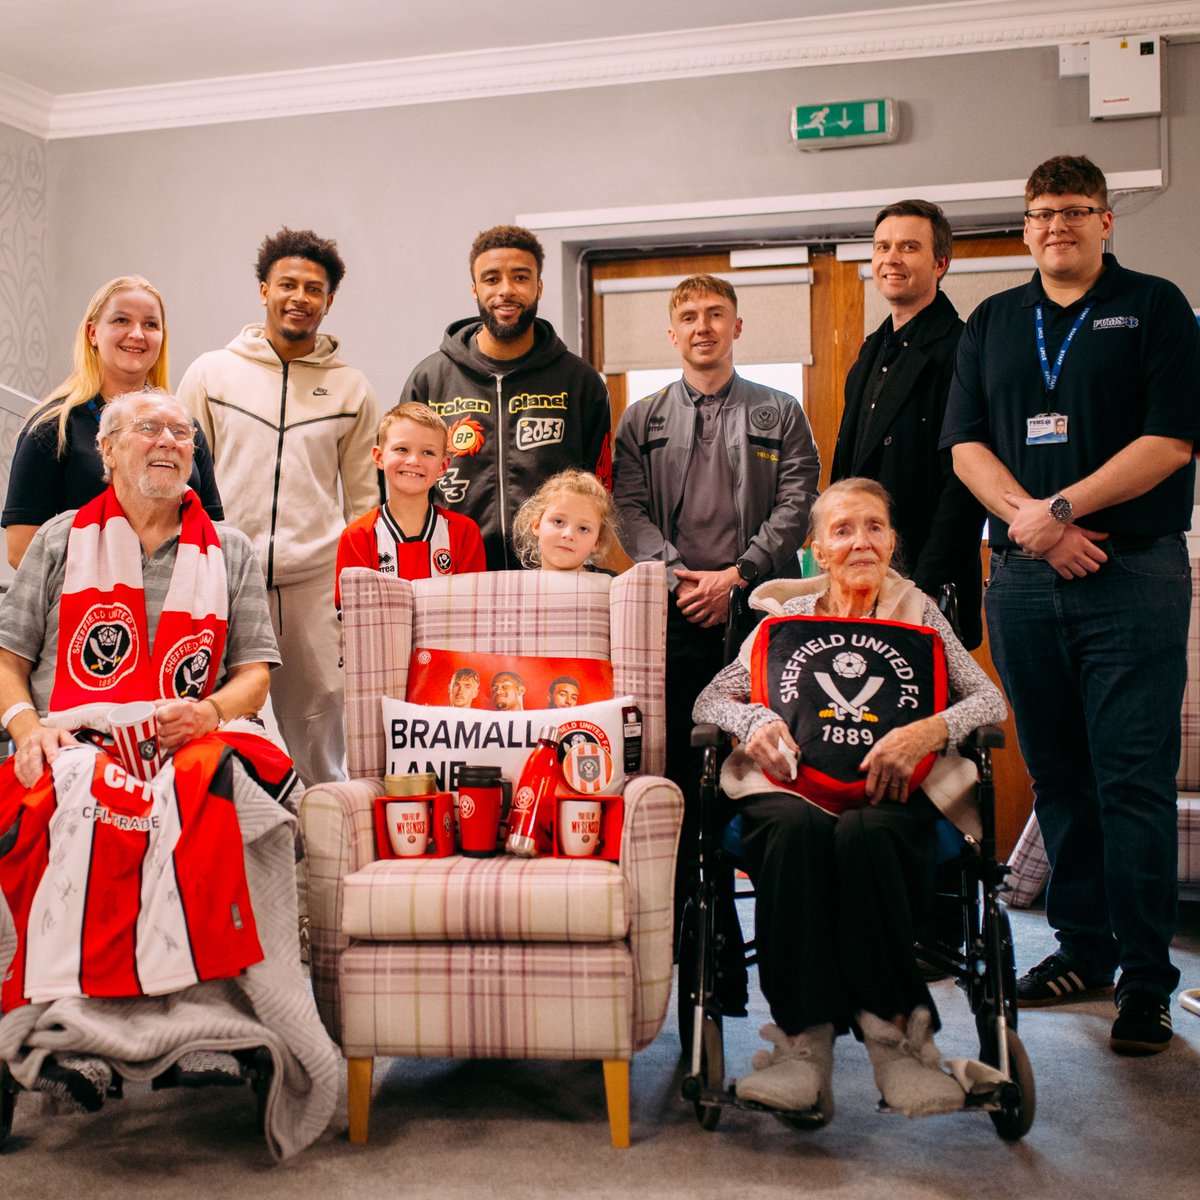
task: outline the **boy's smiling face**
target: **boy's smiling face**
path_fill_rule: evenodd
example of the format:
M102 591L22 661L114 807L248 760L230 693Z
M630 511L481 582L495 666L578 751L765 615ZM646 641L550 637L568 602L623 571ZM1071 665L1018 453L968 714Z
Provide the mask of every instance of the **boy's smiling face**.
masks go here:
M448 467L450 459L447 454L444 434L407 418L401 418L390 422L381 444L373 447L372 456L377 467L383 472L389 495L415 496L428 494Z

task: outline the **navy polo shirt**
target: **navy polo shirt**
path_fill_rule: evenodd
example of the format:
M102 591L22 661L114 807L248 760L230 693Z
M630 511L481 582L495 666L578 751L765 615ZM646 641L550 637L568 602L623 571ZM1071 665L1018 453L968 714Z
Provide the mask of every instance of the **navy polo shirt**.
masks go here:
M1182 292L1167 280L1122 268L1112 254L1104 254L1104 270L1086 296L1064 308L1046 298L1038 272L1028 284L990 297L972 313L960 343L939 448L970 442L986 443L1032 497L1048 497L1088 475L1141 435L1150 435L1200 441L1200 328ZM1193 460L1144 495L1082 517L1077 524L1093 530L1136 537L1156 537L1187 530L1192 516L1195 466ZM1043 305L1047 357L1051 366L1082 309L1093 306L1066 352L1054 394L1047 395L1037 344L1035 308ZM1050 411L1068 416L1068 442L1026 445L1027 419ZM1006 524L993 515L989 525L992 547L1010 548Z

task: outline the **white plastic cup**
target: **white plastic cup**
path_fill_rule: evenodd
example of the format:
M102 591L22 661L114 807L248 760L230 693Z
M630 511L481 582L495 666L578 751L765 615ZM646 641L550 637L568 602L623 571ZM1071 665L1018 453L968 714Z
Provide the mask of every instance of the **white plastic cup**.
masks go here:
M565 800L559 800L557 817L558 839L562 854L569 857L587 857L596 853L600 842L602 805L596 800Z
M153 779L162 765L162 758L159 744L156 711L156 706L150 701L137 701L116 706L109 711L110 730L116 746L117 756L128 773L146 781Z
M385 808L389 842L394 853L399 857L414 857L426 854L430 840L430 801L406 798L387 802Z

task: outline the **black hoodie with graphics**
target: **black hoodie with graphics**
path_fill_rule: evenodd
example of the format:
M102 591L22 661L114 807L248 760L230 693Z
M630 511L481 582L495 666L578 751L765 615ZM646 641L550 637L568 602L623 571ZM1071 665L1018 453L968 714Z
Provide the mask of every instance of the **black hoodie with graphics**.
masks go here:
M479 352L475 336L483 321L472 317L449 325L439 350L417 365L404 386L402 399L425 402L444 418L451 431L451 465L438 485L444 506L475 519L482 531L489 570L515 569L520 567L511 545L512 520L518 507L551 475L570 466L595 472L607 488L611 486L610 408L605 384L594 368L569 351L547 320L534 320L535 344L523 358L506 361L491 359Z

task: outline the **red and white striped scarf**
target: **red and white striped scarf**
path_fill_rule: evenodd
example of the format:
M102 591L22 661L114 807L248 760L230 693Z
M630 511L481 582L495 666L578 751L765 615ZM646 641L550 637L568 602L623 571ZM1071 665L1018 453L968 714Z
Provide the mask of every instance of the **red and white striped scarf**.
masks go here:
M113 703L160 698L202 698L213 689L225 642L228 611L226 569L218 534L195 492L188 488L181 501L181 529L175 564L152 647L149 641L142 571L141 546L111 486L77 512L68 538L60 616L56 675L49 706L52 712L100 701Z

